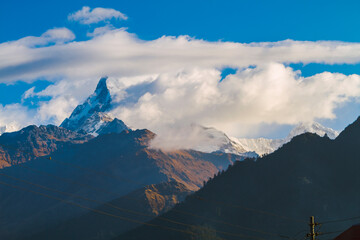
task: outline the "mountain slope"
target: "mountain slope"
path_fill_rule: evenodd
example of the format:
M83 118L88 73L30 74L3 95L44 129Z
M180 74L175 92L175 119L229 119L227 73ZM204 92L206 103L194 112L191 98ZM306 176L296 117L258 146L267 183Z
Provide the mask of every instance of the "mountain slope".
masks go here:
M95 209L102 212L107 212L131 219L137 219L137 221L147 221L160 214L165 212L180 202L184 200L187 195L191 193L183 184L173 181L149 185L134 191L124 196L104 204ZM71 240L86 239L101 240L110 239L128 230L140 225L139 223L126 221L116 218L92 212L90 212L78 217L67 221L38 234L25 239L30 240L36 239L37 240L47 239L60 240L64 239Z
M0 180L9 183L27 188L31 187L37 191L56 196L67 201L79 202L79 200L71 196L42 189L7 177L3 174L28 181L61 191L82 196L100 201L106 202L124 195L145 185L176 180L190 190L197 190L207 179L234 162L234 161L244 159L235 155L220 153L210 154L193 151L181 151L165 152L147 148L149 143L156 135L148 130L137 130L135 131L124 131L119 134L112 133L98 136L82 144L74 144L61 148L51 154L51 160L47 157L41 158L0 170ZM0 195L5 197L0 200L0 222L6 223L0 226L0 238L9 239L17 239L41 231L50 226L85 213L84 209L40 196L11 188L6 186L0 186ZM81 204L91 207L95 207L97 203L80 200Z
M172 210L162 216L192 225L195 227L182 226L177 224L163 223L159 218L148 222L194 233L205 232L210 235L215 235L229 239L240 239L235 234L242 234L248 236L246 238L279 239L279 234L291 237L299 233L300 238L303 238L302 230L308 228L307 223L309 216L314 216L319 222L356 216L360 216L360 194L358 190L360 186L360 165L358 148L360 144L360 118L341 133L337 139L333 140L310 133L306 133L295 137L288 143L273 153L254 161L249 160L238 162L224 173L216 177L207 183L204 187ZM124 240L133 239L139 240L146 239L193 239L194 235L148 226L143 226L116 238ZM322 226L321 232L331 232L338 229L346 229L351 222L339 222L334 225L326 224ZM192 213L190 215L180 213L180 212Z
M42 126L38 127L33 125L22 129L20 131L9 133L5 133L0 136L0 168L29 161L42 156L48 155L58 149L73 144L78 144L83 143L93 138L89 135L85 135L73 132L66 129L57 127L52 125Z

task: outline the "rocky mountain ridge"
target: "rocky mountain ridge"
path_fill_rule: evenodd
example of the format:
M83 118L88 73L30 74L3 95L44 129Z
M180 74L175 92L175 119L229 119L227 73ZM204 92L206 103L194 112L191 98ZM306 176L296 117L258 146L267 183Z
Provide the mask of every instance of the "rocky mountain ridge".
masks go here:
M94 137L74 132L73 132L64 128L60 128L54 125L40 126L31 125L16 132L5 133L0 136L0 168L7 167L33 160L39 157L45 156L50 154L57 150L73 144L81 144L88 141Z

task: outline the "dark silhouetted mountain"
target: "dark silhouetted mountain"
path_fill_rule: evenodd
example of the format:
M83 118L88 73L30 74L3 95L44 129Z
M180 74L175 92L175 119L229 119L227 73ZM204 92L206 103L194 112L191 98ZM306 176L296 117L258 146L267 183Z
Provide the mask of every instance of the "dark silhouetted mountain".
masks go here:
M342 131L336 139L337 144L341 145L343 148L347 148L348 150L352 150L356 151L358 146L360 146L360 137L359 139L360 133L360 116L356 121L345 128L343 132Z
M132 219L136 219L136 221L147 221L168 210L178 203L184 200L191 191L186 188L183 184L173 181L149 185L138 190L134 191L123 197L111 201L96 208L97 210ZM43 232L35 235L26 240L45 240L49 239L56 240L60 240L64 239L71 240L85 239L92 240L103 240L110 239L128 230L140 225L139 223L124 221L120 219L103 215L94 212L90 212L78 217L67 221Z
M245 160L241 162L237 162L225 172L210 180L204 187L171 210L161 216L191 225L184 226L173 223L164 222L157 218L148 223L187 231L186 233L144 225L115 239L128 240L132 239L141 240L150 239L165 240L203 239L197 235L192 235L188 232L206 234L214 239L218 237L226 239L239 239L239 234L245 235L243 239L259 238L264 239L280 239L280 235L303 239L308 229L307 223L310 216L315 216L315 220L321 223L328 220L360 216L360 151L360 120L358 119L341 133L337 139L331 140L327 136L321 137L315 134L307 133L295 137L288 143L273 153L257 160ZM320 232L330 232L338 230L346 229L357 221L352 221L323 224Z
M84 143L93 137L89 135L85 135L70 131L66 129L57 127L53 125L42 126L38 127L33 125L22 129L20 131L9 133L5 133L0 136L0 168L6 167L17 164L26 162L42 156L48 155L56 150L75 143Z
M125 195L144 186L163 182L176 181L182 184L189 190L197 190L207 179L234 162L243 158L235 155L221 153L213 154L203 153L195 151L181 151L165 152L148 148L149 141L153 139L155 134L147 130L138 130L134 131L124 131L119 134L114 133L101 135L82 144L72 144L61 148L51 154L51 158L43 157L21 164L0 170L0 181L15 185L60 198L67 201L78 203L87 207L97 207L99 203L78 199L71 194L82 196L98 201L107 202ZM0 185L0 223L0 239L21 239L28 235L43 231L48 227L53 226L69 219L80 216L88 211L77 206L72 206L61 201L40 196L33 193L14 189L8 186ZM6 177L4 174L54 189L65 192L71 195L66 195L13 179Z

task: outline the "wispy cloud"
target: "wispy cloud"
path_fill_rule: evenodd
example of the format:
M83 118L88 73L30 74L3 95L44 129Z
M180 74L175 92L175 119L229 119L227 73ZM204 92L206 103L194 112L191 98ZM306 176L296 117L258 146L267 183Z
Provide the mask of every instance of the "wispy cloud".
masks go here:
M112 19L125 20L127 20L128 17L124 14L114 9L108 8L102 8L98 7L91 10L89 6L84 6L82 9L74 13L70 14L69 13L68 19L72 21L76 21L82 24L92 24L101 22Z
M24 47L30 48L37 47L42 47L52 43L55 44L63 44L71 41L75 39L75 34L70 30L64 27L62 28L56 28L50 29L48 30L39 37L31 36L26 37L16 41L10 42L9 41L9 45L14 45L19 47L23 46Z
M11 104L4 106L0 104L0 135L4 132L10 132L15 131L22 127L32 124L35 124L39 122L35 120L36 119L34 119L36 115L36 111L29 110L29 109L25 107L20 104Z
M151 41L145 41L138 39L135 35L128 32L124 29L114 29L106 32L87 41L77 42L71 42L60 45L33 48L24 43L24 39L18 41L0 44L0 82L11 82L19 79L28 80L44 77L50 79L56 77L75 78L73 79L98 77L105 75L118 77L171 72L195 67L219 69L228 66L236 68L242 68L251 65L261 65L269 62L290 63L311 63L311 62L332 64L339 63L356 63L360 61L360 44L328 41L313 42L295 41L289 40L277 42L244 44L232 42L210 42L191 38L186 36L172 37L164 37Z

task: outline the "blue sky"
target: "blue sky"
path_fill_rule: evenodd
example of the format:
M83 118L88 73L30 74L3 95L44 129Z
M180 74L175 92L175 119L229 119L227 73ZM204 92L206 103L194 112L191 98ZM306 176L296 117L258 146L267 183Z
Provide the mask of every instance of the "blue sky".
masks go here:
M188 35L193 38L213 42L219 41L226 42L248 43L255 42L274 42L289 39L300 41L314 41L325 40L358 43L360 39L358 10L360 6L359 1L255 1L206 0L196 1L153 1L98 0L88 1L79 0L49 1L32 0L34 1L7 1L2 4L0 10L0 43L17 40L27 36L40 36L49 29L65 27L71 30L76 36L75 41L87 41L92 38L86 35L97 27L105 26L103 22L87 25L82 25L77 22L68 20L68 15L79 10L84 6L110 8L120 11L128 16L127 21L113 20L108 20L106 24L112 24L113 28L127 27L127 32L136 34L137 38L146 41L155 40L163 36L171 36ZM48 96L37 96L27 100L23 99L24 93L32 87L35 93L43 90L50 85L59 82L42 77L36 77L26 82L13 80L9 83L0 83L0 103L4 106L8 104L20 103L28 108L37 108L42 100L48 100ZM284 64L302 72L302 76L307 77L326 71L347 74L360 74L360 65L356 61L350 64L341 63L336 65L313 63L286 63ZM359 114L359 104L351 96L351 100L341 104L333 111L338 115L336 119L319 118L315 119L330 127L340 130L356 118ZM291 124L280 124L275 132L268 131L256 132L251 136L281 137L291 128ZM87 93L80 96L76 99L82 99Z
M296 0L292 1L278 0L269 1L259 0L236 1L230 0L199 0L195 1L187 0L177 1L155 0L151 1L141 0L94 0L90 1L76 0L52 1L34 0L32 1L3 1L0 10L0 28L2 32L0 36L0 42L17 39L29 35L39 35L50 28L67 25L72 29L78 26L67 21L66 16L71 12L77 11L83 6L113 8L125 13L129 16L128 22L120 24L129 27L130 31L135 33L142 39L154 39L164 35L189 35L194 37L213 41L221 39L225 41L250 42L267 41L277 41L286 39L305 40L313 41L318 40L333 40L359 42L360 33L356 30L359 26L358 10L360 6L359 1L324 1Z

